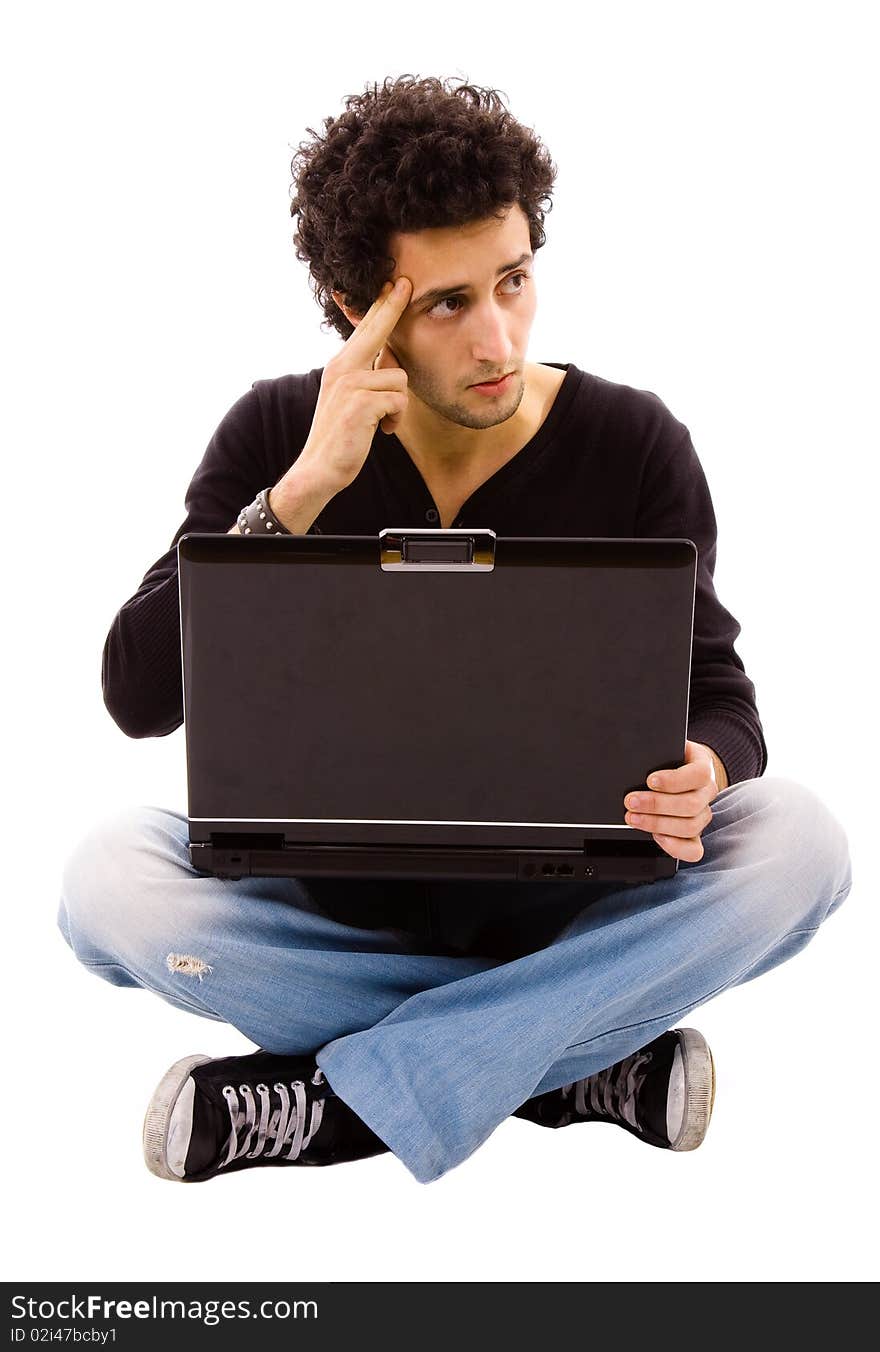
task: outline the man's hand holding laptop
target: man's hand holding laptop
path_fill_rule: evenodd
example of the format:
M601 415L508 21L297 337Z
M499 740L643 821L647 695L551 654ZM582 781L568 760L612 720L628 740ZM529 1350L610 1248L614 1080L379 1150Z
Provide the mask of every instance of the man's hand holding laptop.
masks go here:
M710 747L687 739L685 746L685 764L678 768L654 772L648 776L647 784L650 792L629 793L624 801L627 824L651 833L655 841L670 856L684 862L698 862L705 852L699 835L712 819L710 804L722 788L727 787L727 779L723 764Z

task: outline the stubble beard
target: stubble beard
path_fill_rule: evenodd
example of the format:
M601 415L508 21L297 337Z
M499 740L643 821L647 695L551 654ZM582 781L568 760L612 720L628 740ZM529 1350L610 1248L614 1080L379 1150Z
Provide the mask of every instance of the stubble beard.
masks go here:
M485 430L509 420L518 410L525 394L525 382L521 374L517 373L514 388L496 400L487 400L481 408L483 401L481 394L473 393L460 400L446 398L438 383L432 378L419 373L415 376L410 372L408 380L409 391L434 412L455 425L476 430Z

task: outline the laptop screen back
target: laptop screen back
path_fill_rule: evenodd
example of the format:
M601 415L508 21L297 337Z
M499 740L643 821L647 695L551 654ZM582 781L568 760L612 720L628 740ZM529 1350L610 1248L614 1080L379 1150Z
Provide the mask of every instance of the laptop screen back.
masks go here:
M590 827L623 823L622 796L658 766L681 763L686 733L696 553L690 541L498 539L491 571L383 572L376 538L314 536L255 539L189 535L179 546L190 817L243 821L503 824Z

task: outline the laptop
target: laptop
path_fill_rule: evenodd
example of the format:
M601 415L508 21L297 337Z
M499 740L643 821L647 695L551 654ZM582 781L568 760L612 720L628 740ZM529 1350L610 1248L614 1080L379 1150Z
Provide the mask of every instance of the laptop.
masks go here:
M687 539L503 537L486 528L387 528L375 535L244 536L192 532L177 542L190 856L195 869L223 878L282 876L640 883L674 875L679 864L645 832L624 823L624 796L644 786L649 772L683 764L688 712L697 550Z

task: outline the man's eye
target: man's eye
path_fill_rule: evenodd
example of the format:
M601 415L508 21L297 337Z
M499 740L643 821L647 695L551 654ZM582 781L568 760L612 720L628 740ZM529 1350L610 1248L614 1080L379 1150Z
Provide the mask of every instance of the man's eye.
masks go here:
M424 313L439 318L450 318L461 312L459 308L452 311L446 310L444 314L440 307L455 303L459 307L464 303L464 297L457 295L452 295L441 299ZM520 272L512 274L505 278L500 285L504 285L519 280L522 284L506 294L517 295L525 290L525 284L529 279L529 274Z
M426 311L426 314L434 316L438 314L441 306L446 306L455 303L460 303L463 298L458 296L451 296L443 298L437 302ZM453 313L457 313L456 309ZM450 313L448 310L446 314Z

